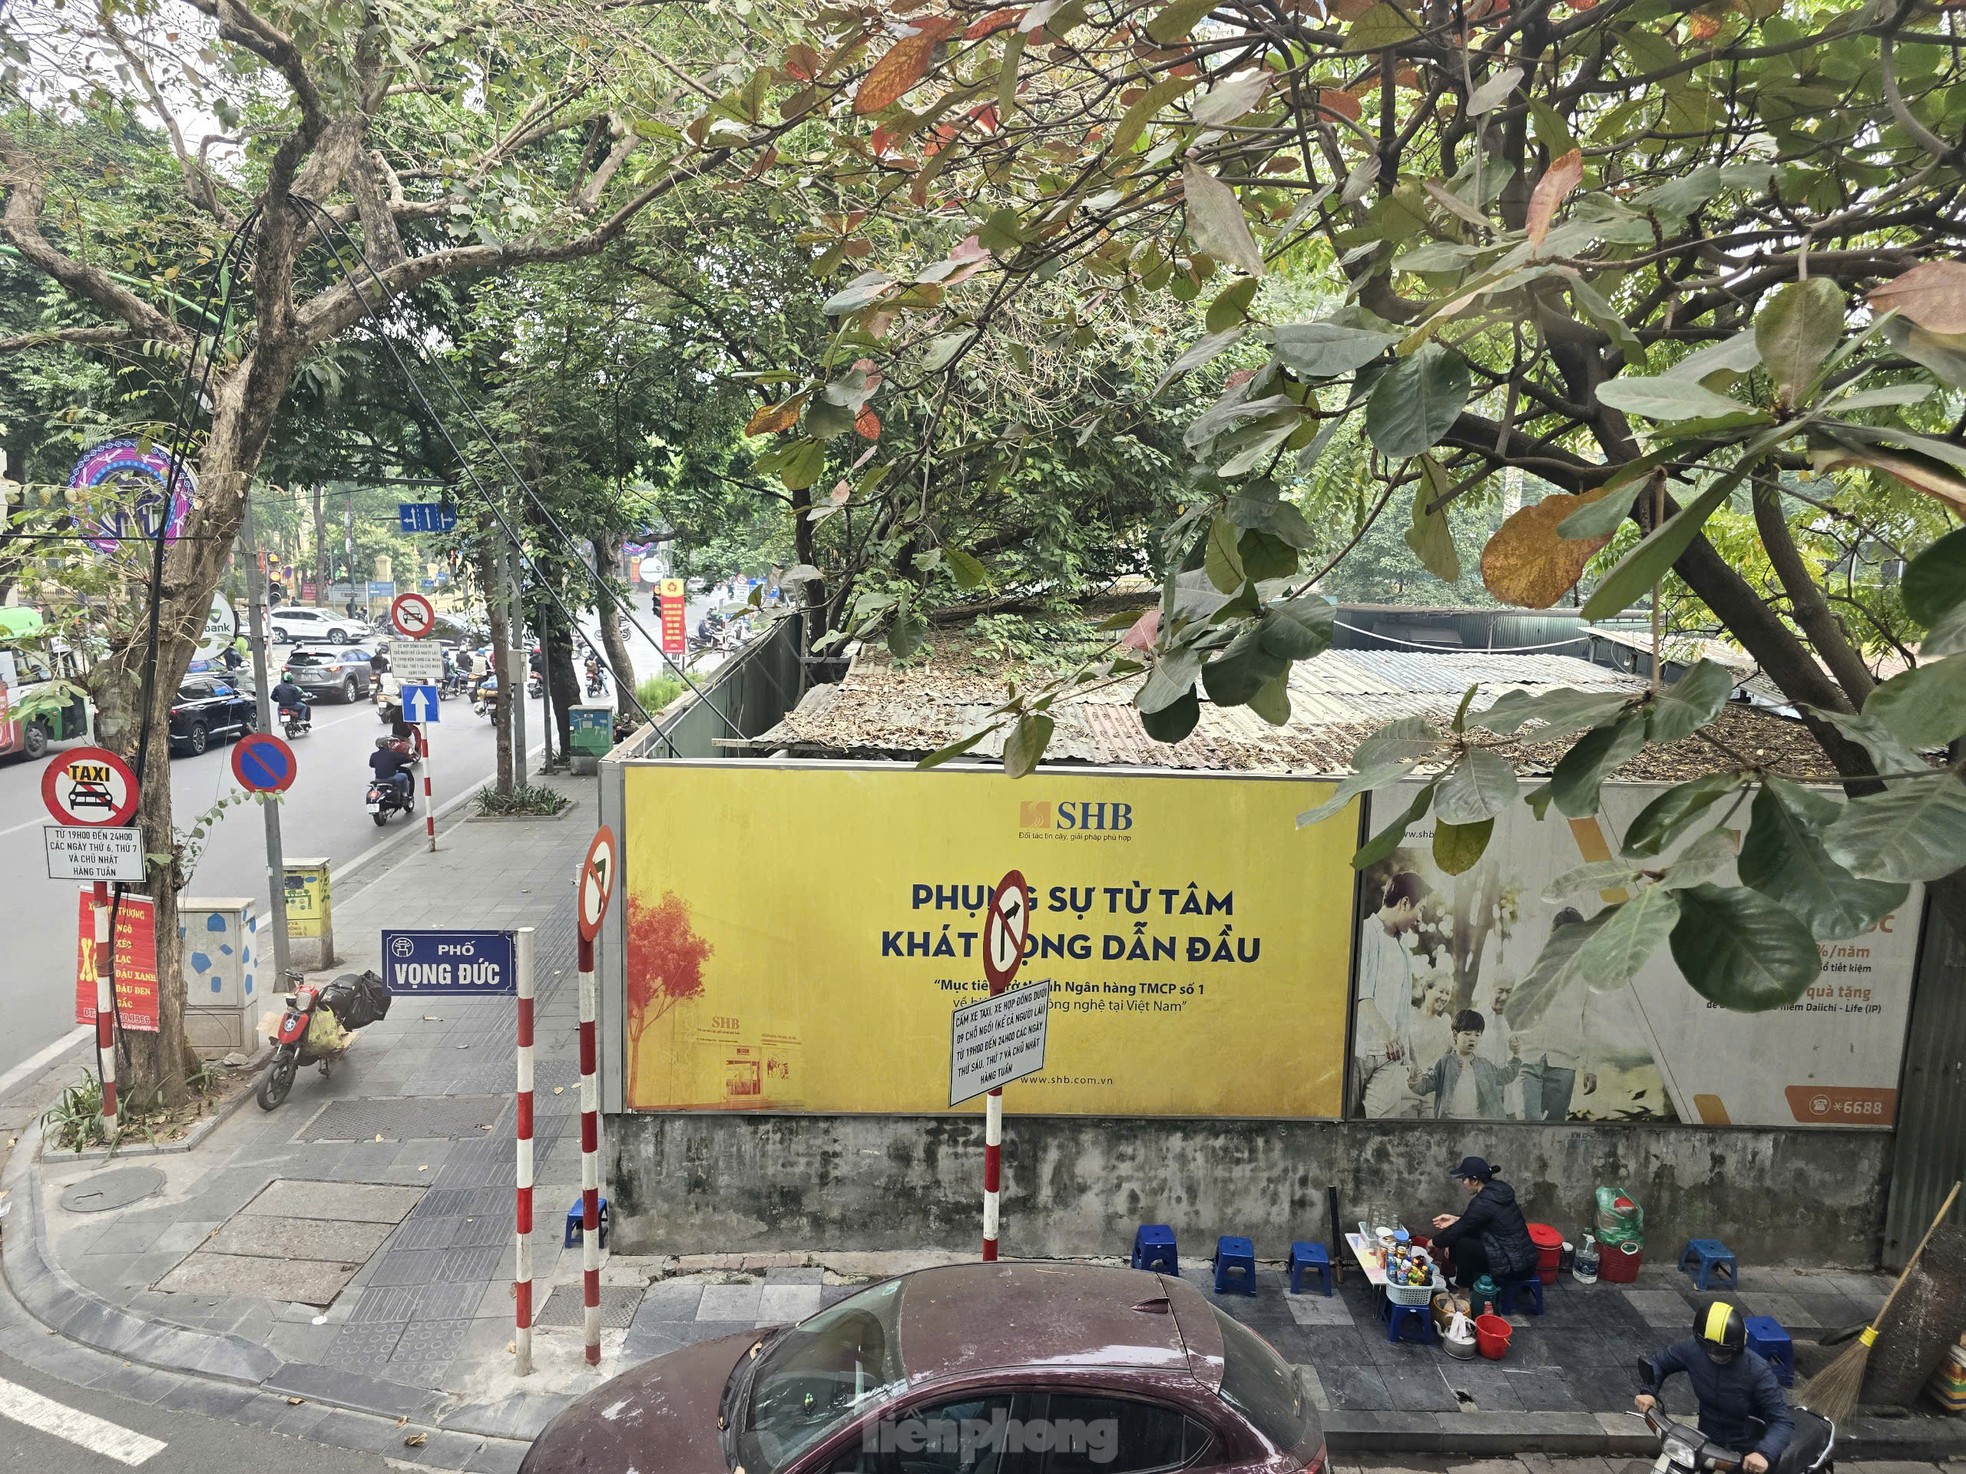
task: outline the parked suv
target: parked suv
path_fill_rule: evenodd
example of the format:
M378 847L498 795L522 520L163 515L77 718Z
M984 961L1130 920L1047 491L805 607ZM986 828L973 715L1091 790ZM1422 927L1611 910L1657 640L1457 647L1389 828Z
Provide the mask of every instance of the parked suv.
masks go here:
M335 612L307 606L286 606L269 612L268 617L275 641L283 643L325 642L339 644L366 638L370 632L367 623Z

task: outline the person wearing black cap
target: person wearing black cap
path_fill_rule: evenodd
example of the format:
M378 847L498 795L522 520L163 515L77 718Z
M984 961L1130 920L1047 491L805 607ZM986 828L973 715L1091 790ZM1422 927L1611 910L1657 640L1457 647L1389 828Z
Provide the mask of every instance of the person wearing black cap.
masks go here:
M1467 1288L1485 1272L1498 1283L1524 1278L1537 1269L1538 1253L1528 1234L1527 1224L1510 1185L1496 1178L1497 1168L1480 1157L1468 1155L1450 1173L1461 1181L1471 1200L1461 1215L1438 1215L1434 1220L1433 1246L1450 1250L1457 1284Z
M1746 1474L1763 1474L1783 1455L1795 1433L1795 1423L1772 1366L1762 1357L1746 1348L1745 1322L1740 1311L1733 1305L1720 1300L1696 1311L1693 1334L1668 1347L1645 1363L1645 1386L1634 1399L1640 1413L1655 1406L1663 1380L1677 1372L1686 1373L1699 1403L1698 1429L1712 1441L1732 1450L1745 1451L1741 1466Z

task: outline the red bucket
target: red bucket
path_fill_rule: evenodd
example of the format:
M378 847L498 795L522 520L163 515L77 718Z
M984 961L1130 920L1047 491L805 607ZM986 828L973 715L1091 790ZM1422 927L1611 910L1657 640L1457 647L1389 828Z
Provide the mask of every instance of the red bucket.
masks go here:
M1497 1360L1503 1359L1506 1354L1512 1333L1512 1328L1506 1320L1493 1314L1483 1314L1475 1318L1474 1324L1477 1349L1482 1357Z
M1600 1280L1615 1283L1634 1283L1643 1260L1642 1250L1630 1245L1600 1246Z
M1559 1231L1547 1224L1532 1222L1527 1225L1528 1235L1538 1251L1538 1277L1545 1285L1557 1283L1563 1239Z

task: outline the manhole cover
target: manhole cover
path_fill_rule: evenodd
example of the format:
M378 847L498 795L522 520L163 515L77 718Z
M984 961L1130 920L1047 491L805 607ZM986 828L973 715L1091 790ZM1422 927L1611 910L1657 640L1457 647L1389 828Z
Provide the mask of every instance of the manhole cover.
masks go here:
M78 1212L104 1211L123 1207L160 1191L165 1184L165 1176L160 1170L150 1167L128 1167L95 1174L66 1190L58 1200L62 1208Z
M534 1318L534 1326L576 1328L584 1326L584 1309L581 1284L556 1286ZM630 1326L644 1293L643 1286L601 1285L600 1290L601 1325L605 1329L625 1330Z
M381 1137L387 1140L476 1139L487 1137L511 1102L510 1096L464 1096L339 1100L331 1102L298 1133L301 1141L361 1141Z

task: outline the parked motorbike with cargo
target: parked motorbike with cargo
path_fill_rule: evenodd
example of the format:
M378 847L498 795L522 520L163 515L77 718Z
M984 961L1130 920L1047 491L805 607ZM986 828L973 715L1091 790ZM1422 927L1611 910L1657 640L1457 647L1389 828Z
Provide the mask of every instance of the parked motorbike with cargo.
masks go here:
M267 1014L262 1020L274 1053L255 1095L262 1110L276 1109L286 1098L301 1066L317 1065L324 1079L331 1075L332 1066L346 1050L354 1032L387 1016L391 999L384 982L373 972L342 975L324 986L308 982L299 971L287 973L290 989L283 1014Z

